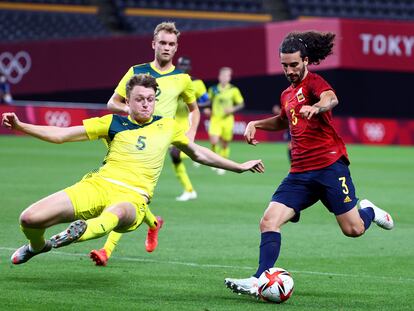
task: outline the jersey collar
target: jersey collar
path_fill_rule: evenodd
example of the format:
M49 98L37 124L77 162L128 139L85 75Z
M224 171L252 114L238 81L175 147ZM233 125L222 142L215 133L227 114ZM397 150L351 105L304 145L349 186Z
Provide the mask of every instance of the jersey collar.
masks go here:
M155 63L154 61L150 63L150 65L151 69L158 73L158 74L163 75L168 74L174 71L175 70L175 66L173 65L168 69L164 71L162 71L156 68Z

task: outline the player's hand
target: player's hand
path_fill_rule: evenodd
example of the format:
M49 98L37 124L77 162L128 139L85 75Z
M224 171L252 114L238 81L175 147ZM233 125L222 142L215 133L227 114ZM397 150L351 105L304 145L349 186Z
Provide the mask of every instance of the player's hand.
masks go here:
M11 112L7 112L2 114L2 118L1 125L9 129L17 129L20 122L16 114Z
M240 172L250 171L254 173L256 172L260 173L264 173L265 169L262 160L252 160L242 163L240 166L241 171Z
M247 143L253 145L257 145L259 142L255 139L255 135L256 131L255 125L253 121L250 121L246 127L244 134L245 139Z
M211 109L209 108L204 108L203 113L207 116L211 116Z
M318 114L320 109L320 108L316 106L305 105L303 106L302 106L299 112L302 117L302 118L311 119L313 116Z
M225 108L224 110L225 116L229 116L230 115L234 112L233 108Z

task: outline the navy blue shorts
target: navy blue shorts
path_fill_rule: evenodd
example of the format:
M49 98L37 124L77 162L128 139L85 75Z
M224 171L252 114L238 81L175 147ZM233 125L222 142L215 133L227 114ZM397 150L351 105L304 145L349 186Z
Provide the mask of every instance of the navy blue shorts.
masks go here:
M331 165L322 169L298 173L290 173L282 182L273 195L271 201L281 203L295 210L296 214L291 220L293 223L299 221L301 211L311 206L320 200L330 212L336 215L340 215L349 211L357 204L358 199L355 194L355 190L346 159L341 158Z

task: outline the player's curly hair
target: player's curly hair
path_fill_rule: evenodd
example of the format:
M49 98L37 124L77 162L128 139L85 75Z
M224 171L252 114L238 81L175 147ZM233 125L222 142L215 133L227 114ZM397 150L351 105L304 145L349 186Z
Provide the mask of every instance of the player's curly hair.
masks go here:
M180 31L176 28L175 23L176 22L163 22L159 24L158 24L154 30L154 39L158 34L159 32L164 31L168 33L175 34L178 39L180 35Z
M155 78L148 74L138 74L133 76L132 76L130 80L127 82L126 87L126 94L127 98L129 98L131 92L135 86L142 86L146 88L152 88L156 94L158 87L158 85Z
M319 64L323 60L329 55L332 54L332 50L334 45L335 34L330 32L322 33L324 32L310 31L304 32L292 32L287 35L280 46L279 51L281 53L294 53L300 50L300 55L303 61L304 57L308 57L310 64Z

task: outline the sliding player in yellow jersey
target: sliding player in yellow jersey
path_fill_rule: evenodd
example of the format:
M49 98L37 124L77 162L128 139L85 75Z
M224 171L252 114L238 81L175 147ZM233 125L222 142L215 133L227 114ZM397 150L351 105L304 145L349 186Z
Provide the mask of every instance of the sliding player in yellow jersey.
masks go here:
M152 45L154 52L154 60L149 63L145 63L137 65L131 67L120 81L108 103L108 108L114 112L119 112L128 113L128 107L125 103L126 92L125 87L128 80L135 74L144 73L149 74L155 78L159 86L157 94L157 99L155 107L155 114L165 117L174 118L176 113L179 97L185 102L190 112L191 125L187 133L190 140L194 140L200 117L200 113L197 105L192 83L189 75L178 69L173 64L173 59L178 47L178 40L180 33L173 22L163 22L155 27ZM144 220L149 227L145 244L146 250L150 252L154 251L158 244L158 233L163 224L162 218L158 216L156 218L149 210ZM120 239L122 235L113 231L109 236L103 248L99 250L92 250L90 255L97 265L105 265Z
M11 257L12 264L22 264L39 254L77 242L81 242L101 237L111 232L128 232L136 230L144 220L148 211L147 205L151 198L162 168L167 150L171 143L182 150L194 160L207 165L215 166L238 172L248 171L263 172L264 168L260 160L249 161L241 164L222 158L205 148L189 141L182 130L176 127L174 119L153 115L157 85L155 79L149 75L140 74L132 77L126 87L126 103L129 108L129 117L112 114L99 118L84 119L83 125L64 128L52 126L40 126L21 122L15 113L2 113L2 125L8 128L17 130L46 141L56 143L91 140L105 138L109 143L109 149L102 165L97 172L90 174L77 183L63 190L46 197L28 207L20 216L21 229L30 242L15 251ZM72 222L67 229L45 241L44 234L46 229L57 224Z
M180 196L175 199L178 201L185 201L192 200L197 198L197 193L194 188L187 173L186 168L182 160L186 156L175 147L173 145L170 149L170 155L173 163L173 167L176 175L185 190ZM203 81L192 77L192 83L198 106L203 107L208 106L210 103L206 87ZM177 125L182 127L185 132L187 132L190 126L189 117L189 111L184 101L180 98L176 114L176 118ZM188 74L191 70L191 59L187 57L180 57L177 62L177 68Z
M230 152L229 144L233 137L234 117L234 113L240 110L244 107L244 100L238 88L230 83L232 76L232 69L228 67L224 67L219 70L219 75L218 77L219 83L209 88L208 92L212 105L212 109L205 109L206 115L211 115L210 119L209 132L211 146L213 151L228 159ZM217 170L218 175L224 174L225 170Z

